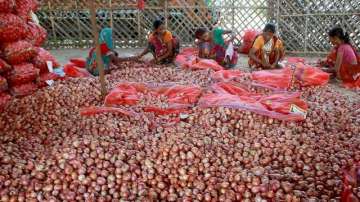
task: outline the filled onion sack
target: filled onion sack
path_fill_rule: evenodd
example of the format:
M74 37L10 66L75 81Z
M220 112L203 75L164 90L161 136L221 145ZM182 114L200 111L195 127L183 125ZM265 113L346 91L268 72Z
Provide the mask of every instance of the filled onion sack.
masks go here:
M36 24L32 22L27 23L28 33L25 39L27 41L31 43L32 45L37 46L41 46L45 42L47 35L47 33L45 29L39 25Z
M8 85L7 81L4 77L0 76L0 93L6 91L8 89Z
M23 63L25 64L15 65L12 71L7 74L7 78L10 85L14 86L15 85L19 85L33 81L37 80L39 76L39 70L35 68L34 67L31 63Z
M13 12L13 11L15 7L15 0L0 0L0 13L9 13Z
M9 13L0 13L0 42L11 42L16 41L22 39L26 36L28 31L26 25L25 21L23 20L19 17L13 14Z
M11 95L15 96L16 97L21 97L25 96L30 95L37 91L38 88L36 84L32 82L28 83L10 87L10 91Z
M50 80L55 81L60 79L60 77L56 74L49 72L48 73L44 73L40 75L39 80L38 87L40 88L48 86L47 82L46 81Z
M33 63L36 68L40 70L40 73L44 73L48 72L47 61L51 61L53 65L53 67L60 67L60 65L59 63L53 55L48 51L40 47L36 47L37 55L33 60Z
M243 37L243 43L239 51L240 53L247 54L249 53L251 48L252 48L253 43L256 38L260 33L259 31L250 29L251 30L245 30L245 33Z
M18 41L16 42L7 44L4 49L4 55L7 62L12 65L20 64L32 60L37 54L37 52L33 45L26 41Z
M36 12L38 7L38 1L36 0L16 0L16 6L15 11L17 15L26 21L29 21L31 18L31 14L30 16L31 11Z
M8 71L12 69L12 68L7 62L0 58L0 73L3 73Z

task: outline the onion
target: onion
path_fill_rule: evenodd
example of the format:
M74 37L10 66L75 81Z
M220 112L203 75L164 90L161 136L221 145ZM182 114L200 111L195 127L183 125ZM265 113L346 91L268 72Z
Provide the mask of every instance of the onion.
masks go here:
M196 85L204 88L203 95L212 91L209 70L191 71L169 67L135 63L125 63L105 77L110 90L120 82L155 82L152 93L146 90L138 94L140 100L134 105L115 105L119 109L136 112L137 116L126 116L114 113L104 113L86 117L79 115L80 108L91 106L103 106L104 102L97 79L92 78L70 79L56 82L53 86L40 90L31 96L15 99L0 113L0 125L4 134L0 135L0 193L2 201L35 201L39 200L54 201L109 201L114 200L135 201L296 201L304 200L327 201L337 200L343 188L343 170L353 168L360 159L358 134L360 133L358 95L352 100L340 94L330 86L314 87L304 87L296 86L288 91L301 90L303 99L309 104L307 117L303 122L282 121L244 110L232 109L225 107L202 108L195 104L180 114L157 115L144 111L144 107L155 106L163 109L172 106L179 106L186 101L157 94L170 82L185 85ZM243 77L236 80L249 89L252 93L273 94L270 90L251 86L251 79ZM352 190L354 196L359 194L358 188L353 185Z

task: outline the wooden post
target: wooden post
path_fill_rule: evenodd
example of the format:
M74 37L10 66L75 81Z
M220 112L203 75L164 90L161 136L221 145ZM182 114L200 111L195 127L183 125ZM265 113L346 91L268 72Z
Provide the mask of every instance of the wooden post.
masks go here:
M164 3L164 13L165 23L164 21L166 29L168 29L168 21L169 13L168 15L169 10L168 5L168 0L165 0Z
M89 1L91 18L92 25L92 29L94 40L95 45L96 49L96 61L97 67L99 70L99 78L101 86L101 93L103 97L105 97L107 92L106 87L105 78L104 65L101 56L101 51L99 41L99 33L96 20L96 9L94 3L94 1Z
M55 28L55 23L54 19L53 12L50 0L48 3L48 5L50 13L50 18L52 30L52 33L55 40L55 42L57 42L57 38Z
M110 0L109 3L109 8L110 6L109 12L110 10L109 14L110 12L110 26L113 30L114 29L114 25L113 12L112 0Z

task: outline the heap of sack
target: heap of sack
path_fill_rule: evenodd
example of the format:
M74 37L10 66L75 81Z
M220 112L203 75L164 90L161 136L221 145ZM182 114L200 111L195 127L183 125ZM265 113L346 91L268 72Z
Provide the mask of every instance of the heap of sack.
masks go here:
M51 62L53 67L57 67L60 65L53 56L47 51L41 47L44 43L47 37L47 33L45 29L39 25L34 15L38 8L38 4L37 0L6 0L4 1L0 1L0 107L11 99L11 97L20 97L32 94L38 89L48 85L46 81L55 80L60 79L57 75L49 72L47 63Z

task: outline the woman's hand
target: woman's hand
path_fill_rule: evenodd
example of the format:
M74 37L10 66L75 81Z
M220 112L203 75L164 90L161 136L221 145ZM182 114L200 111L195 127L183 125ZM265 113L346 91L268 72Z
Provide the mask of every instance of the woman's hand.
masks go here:
M268 64L270 63L262 62L261 65L265 68L272 68L272 65Z

